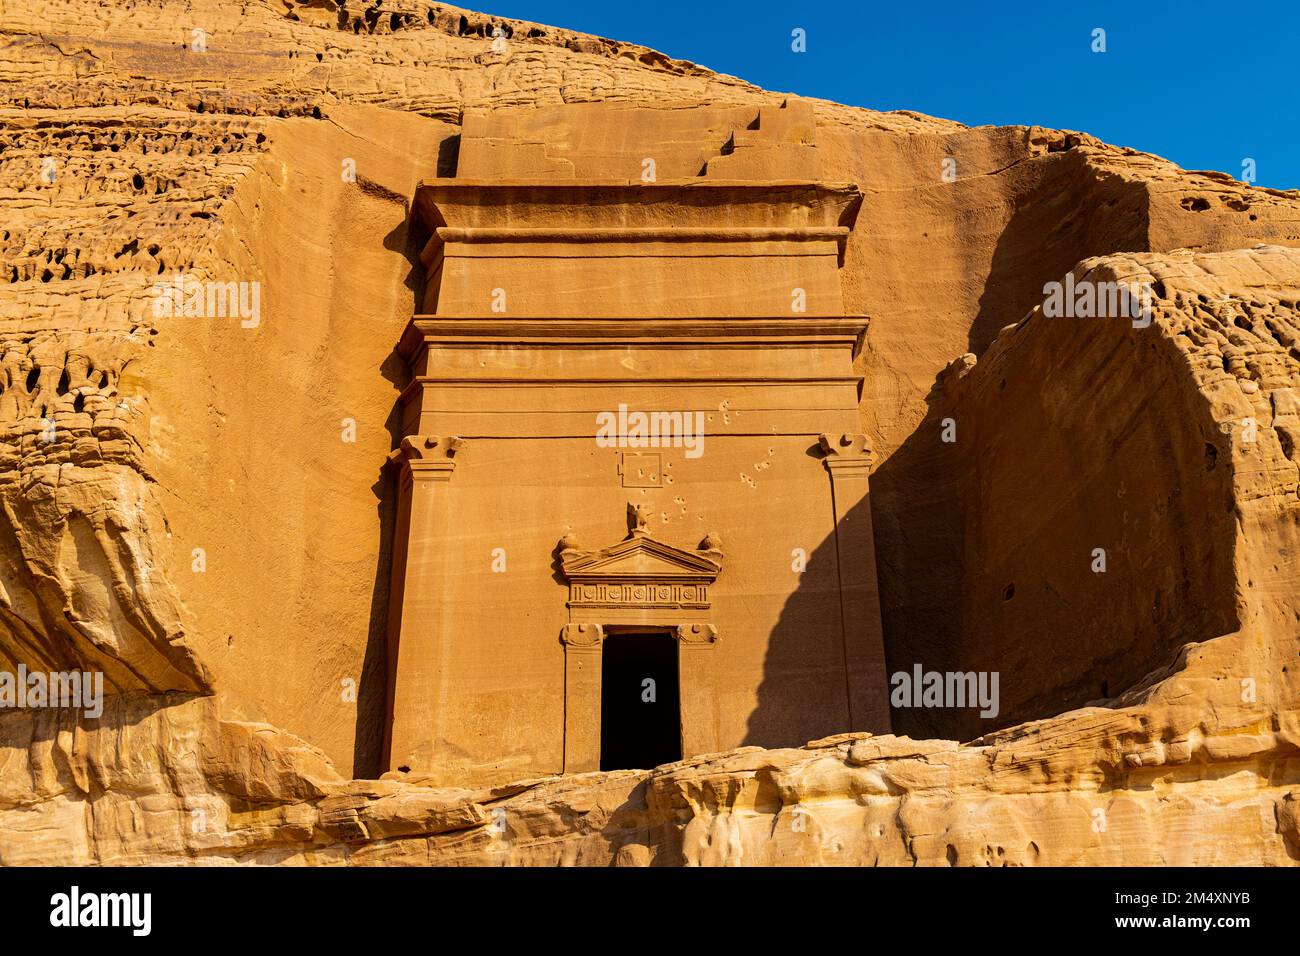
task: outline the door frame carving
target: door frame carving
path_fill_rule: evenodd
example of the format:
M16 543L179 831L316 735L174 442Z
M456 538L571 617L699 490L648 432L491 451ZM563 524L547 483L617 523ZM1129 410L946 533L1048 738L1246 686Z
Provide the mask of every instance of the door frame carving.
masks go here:
M716 734L711 652L718 639L718 630L711 622L710 590L723 566L719 536L710 533L696 550L681 549L653 539L648 529L649 514L645 506L629 503L630 533L622 542L603 548L583 551L571 534L562 539L557 548L560 572L569 586L567 605L569 621L559 636L565 647L564 773L597 771L600 761L602 647L608 633L643 628L674 633L678 642L678 686L680 706L681 750L683 758L716 750Z

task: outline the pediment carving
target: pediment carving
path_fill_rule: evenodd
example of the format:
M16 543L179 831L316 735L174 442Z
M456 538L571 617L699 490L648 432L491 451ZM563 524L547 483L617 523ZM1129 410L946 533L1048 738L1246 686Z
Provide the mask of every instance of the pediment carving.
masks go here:
M645 537L635 537L606 548L590 551L570 550L562 554L561 564L564 575L571 580L589 579L596 580L630 579L647 580L676 579L701 579L711 582L721 570L720 558L706 551L688 551Z
M570 607L592 606L708 608L708 590L722 569L721 541L716 534L709 534L696 550L684 549L654 539L648 530L647 511L642 507L629 505L629 522L632 526L627 539L606 547L583 550L571 534L563 538L559 545L560 570L570 585Z
M641 580L684 579L712 581L722 569L721 538L715 533L709 533L696 550L682 549L654 539L649 530L650 510L644 505L629 502L628 513L630 532L623 541L603 548L588 550L582 549L573 535L567 535L558 543L561 571L568 580L596 580L633 579Z

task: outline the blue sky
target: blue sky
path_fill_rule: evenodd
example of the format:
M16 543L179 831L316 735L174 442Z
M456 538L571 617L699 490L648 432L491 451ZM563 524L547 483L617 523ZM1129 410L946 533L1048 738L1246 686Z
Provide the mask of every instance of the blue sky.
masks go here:
M1017 124L1083 130L1111 143L1158 154L1188 169L1214 169L1242 178L1245 158L1255 159L1257 185L1300 189L1300 2L1289 0L1211 3L1200 0L1025 2L975 4L825 0L810 3L659 0L483 0L473 7L491 14L549 24L642 44L769 88L882 110L909 109L970 124ZM791 31L806 30L807 52L791 52ZM1105 29L1106 53L1092 53L1092 30Z

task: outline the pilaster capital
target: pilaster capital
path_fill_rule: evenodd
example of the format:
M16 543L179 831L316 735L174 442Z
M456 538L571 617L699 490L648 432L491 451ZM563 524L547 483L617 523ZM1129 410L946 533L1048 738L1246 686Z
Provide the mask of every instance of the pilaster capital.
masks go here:
M818 438L824 457L824 462L833 477L868 476L874 456L867 444L866 434L841 434L837 436L823 434Z
M603 625L592 623L572 623L564 626L561 631L561 640L564 644L575 647L595 647L600 645L604 638Z
M455 467L454 455L466 445L463 439L454 436L417 435L404 437L399 447L390 454L388 460L391 465L400 469L403 477L446 481L450 479Z
M706 623L690 623L679 625L676 630L677 639L680 643L696 645L713 645L718 639L717 629L714 625Z

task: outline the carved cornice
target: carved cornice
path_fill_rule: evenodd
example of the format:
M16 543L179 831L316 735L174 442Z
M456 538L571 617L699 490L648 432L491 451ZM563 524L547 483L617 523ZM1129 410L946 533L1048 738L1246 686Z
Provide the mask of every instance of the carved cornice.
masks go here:
M540 343L553 339L603 345L612 340L620 342L631 336L663 342L681 342L697 339L716 339L721 336L739 343L763 344L773 339L849 346L857 354L870 321L863 315L821 316L813 315L758 317L728 315L664 319L646 318L556 318L542 319L509 315L480 316L451 314L415 315L409 322L398 345L398 352L408 363L416 361L422 348L432 342L453 341L464 342L493 341ZM417 391L426 380L418 376L403 391L404 398ZM859 383L860 375L844 378Z
M507 226L468 228L440 227L435 231L436 238L444 243L483 244L498 243L546 242L563 243L667 242L822 241L843 242L851 231L845 226L752 226L731 228L714 225L710 226L688 226L628 227L624 226L590 227L559 226L545 227L513 227ZM645 255L662 254L646 250Z
M574 208L588 211L582 222L588 230L627 229L629 220L637 222L637 229L693 229L719 232L717 210L728 210L727 232L761 228L766 231L853 228L863 195L856 184L797 180L759 181L691 177L682 179L663 179L653 183L623 180L477 180L469 178L443 178L424 180L417 185L413 213L429 227L431 235L444 228L459 238L464 232L529 228L547 232L576 230ZM626 208L648 209L649 214L629 218L622 214Z

